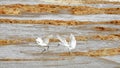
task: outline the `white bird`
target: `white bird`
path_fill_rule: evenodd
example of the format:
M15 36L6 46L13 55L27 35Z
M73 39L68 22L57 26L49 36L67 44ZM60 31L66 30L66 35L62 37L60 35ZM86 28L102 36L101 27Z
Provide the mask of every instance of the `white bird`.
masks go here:
M40 53L44 53L43 52L48 50L49 48L49 44L48 46L49 42L49 39L54 36L50 35L49 36L42 38L38 37L36 40L36 42L39 46L46 47L47 47L47 49L43 48L45 49Z
M65 38L63 38L58 35L57 36L57 37L60 41L61 42L57 45L62 45L68 48L68 49L71 54L71 50L75 49L76 45L76 40L74 35L72 33L69 38L70 38L70 41L68 43Z

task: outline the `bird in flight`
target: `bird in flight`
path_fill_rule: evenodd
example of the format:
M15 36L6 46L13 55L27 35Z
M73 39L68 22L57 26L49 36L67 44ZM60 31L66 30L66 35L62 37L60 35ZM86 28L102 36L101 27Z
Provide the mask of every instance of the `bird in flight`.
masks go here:
M75 49L76 45L76 40L74 35L72 34L71 33L69 39L70 37L70 41L68 42L67 43L66 39L61 37L62 36L57 35L58 40L59 38L60 43L57 45L62 45L68 48L70 54L71 54L71 50Z
M49 39L53 37L53 35L48 35L50 36L42 37L44 38L38 37L36 38L36 42L39 46L44 47L43 51L40 53L44 53L43 52L48 50L49 48L49 44L48 46L49 42ZM47 48L48 49L45 48L46 46Z

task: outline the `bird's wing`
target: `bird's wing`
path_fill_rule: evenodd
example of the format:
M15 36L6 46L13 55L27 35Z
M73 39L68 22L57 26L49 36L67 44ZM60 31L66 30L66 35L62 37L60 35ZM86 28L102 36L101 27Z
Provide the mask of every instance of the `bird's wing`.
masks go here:
M70 47L74 49L76 46L76 40L74 35L72 33L70 36L70 42L69 43Z
M43 42L42 38L38 37L36 40L37 43L43 43Z
M61 43L67 45L65 44L69 44L68 43L65 38L63 38L58 35L57 36L57 37L60 41Z

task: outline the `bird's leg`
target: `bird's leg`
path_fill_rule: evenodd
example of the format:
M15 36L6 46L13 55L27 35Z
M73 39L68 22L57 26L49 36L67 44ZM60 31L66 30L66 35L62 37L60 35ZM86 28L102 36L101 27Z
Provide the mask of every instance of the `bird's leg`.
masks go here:
M69 51L69 57L70 59L74 59L75 57L72 51Z
M41 53L41 54L45 52L46 51L48 51L49 47L48 45L46 50L44 47L44 49Z
M57 46L60 46L59 42Z
M61 45L60 41L57 46L60 46Z
M72 51L70 51L72 50L68 48L69 52L68 53L70 57L70 59L74 59L74 55Z
M48 45L46 50L48 51L49 47Z
M69 55L73 55L72 51L69 49L68 48L69 52Z
M72 55L72 53L73 52L69 51L69 55Z
M46 51L45 47L44 50L40 53L42 54Z

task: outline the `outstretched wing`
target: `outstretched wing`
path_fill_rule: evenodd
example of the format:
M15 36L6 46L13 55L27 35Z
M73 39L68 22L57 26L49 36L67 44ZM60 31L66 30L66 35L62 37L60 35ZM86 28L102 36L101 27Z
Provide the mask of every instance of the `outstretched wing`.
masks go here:
M66 38L63 38L58 35L57 36L57 37L63 45L68 45L68 42L64 39Z
M37 43L43 43L43 42L42 38L38 37L36 40Z
M70 40L69 44L72 49L74 49L76 46L76 40L74 35L72 33L70 36Z

